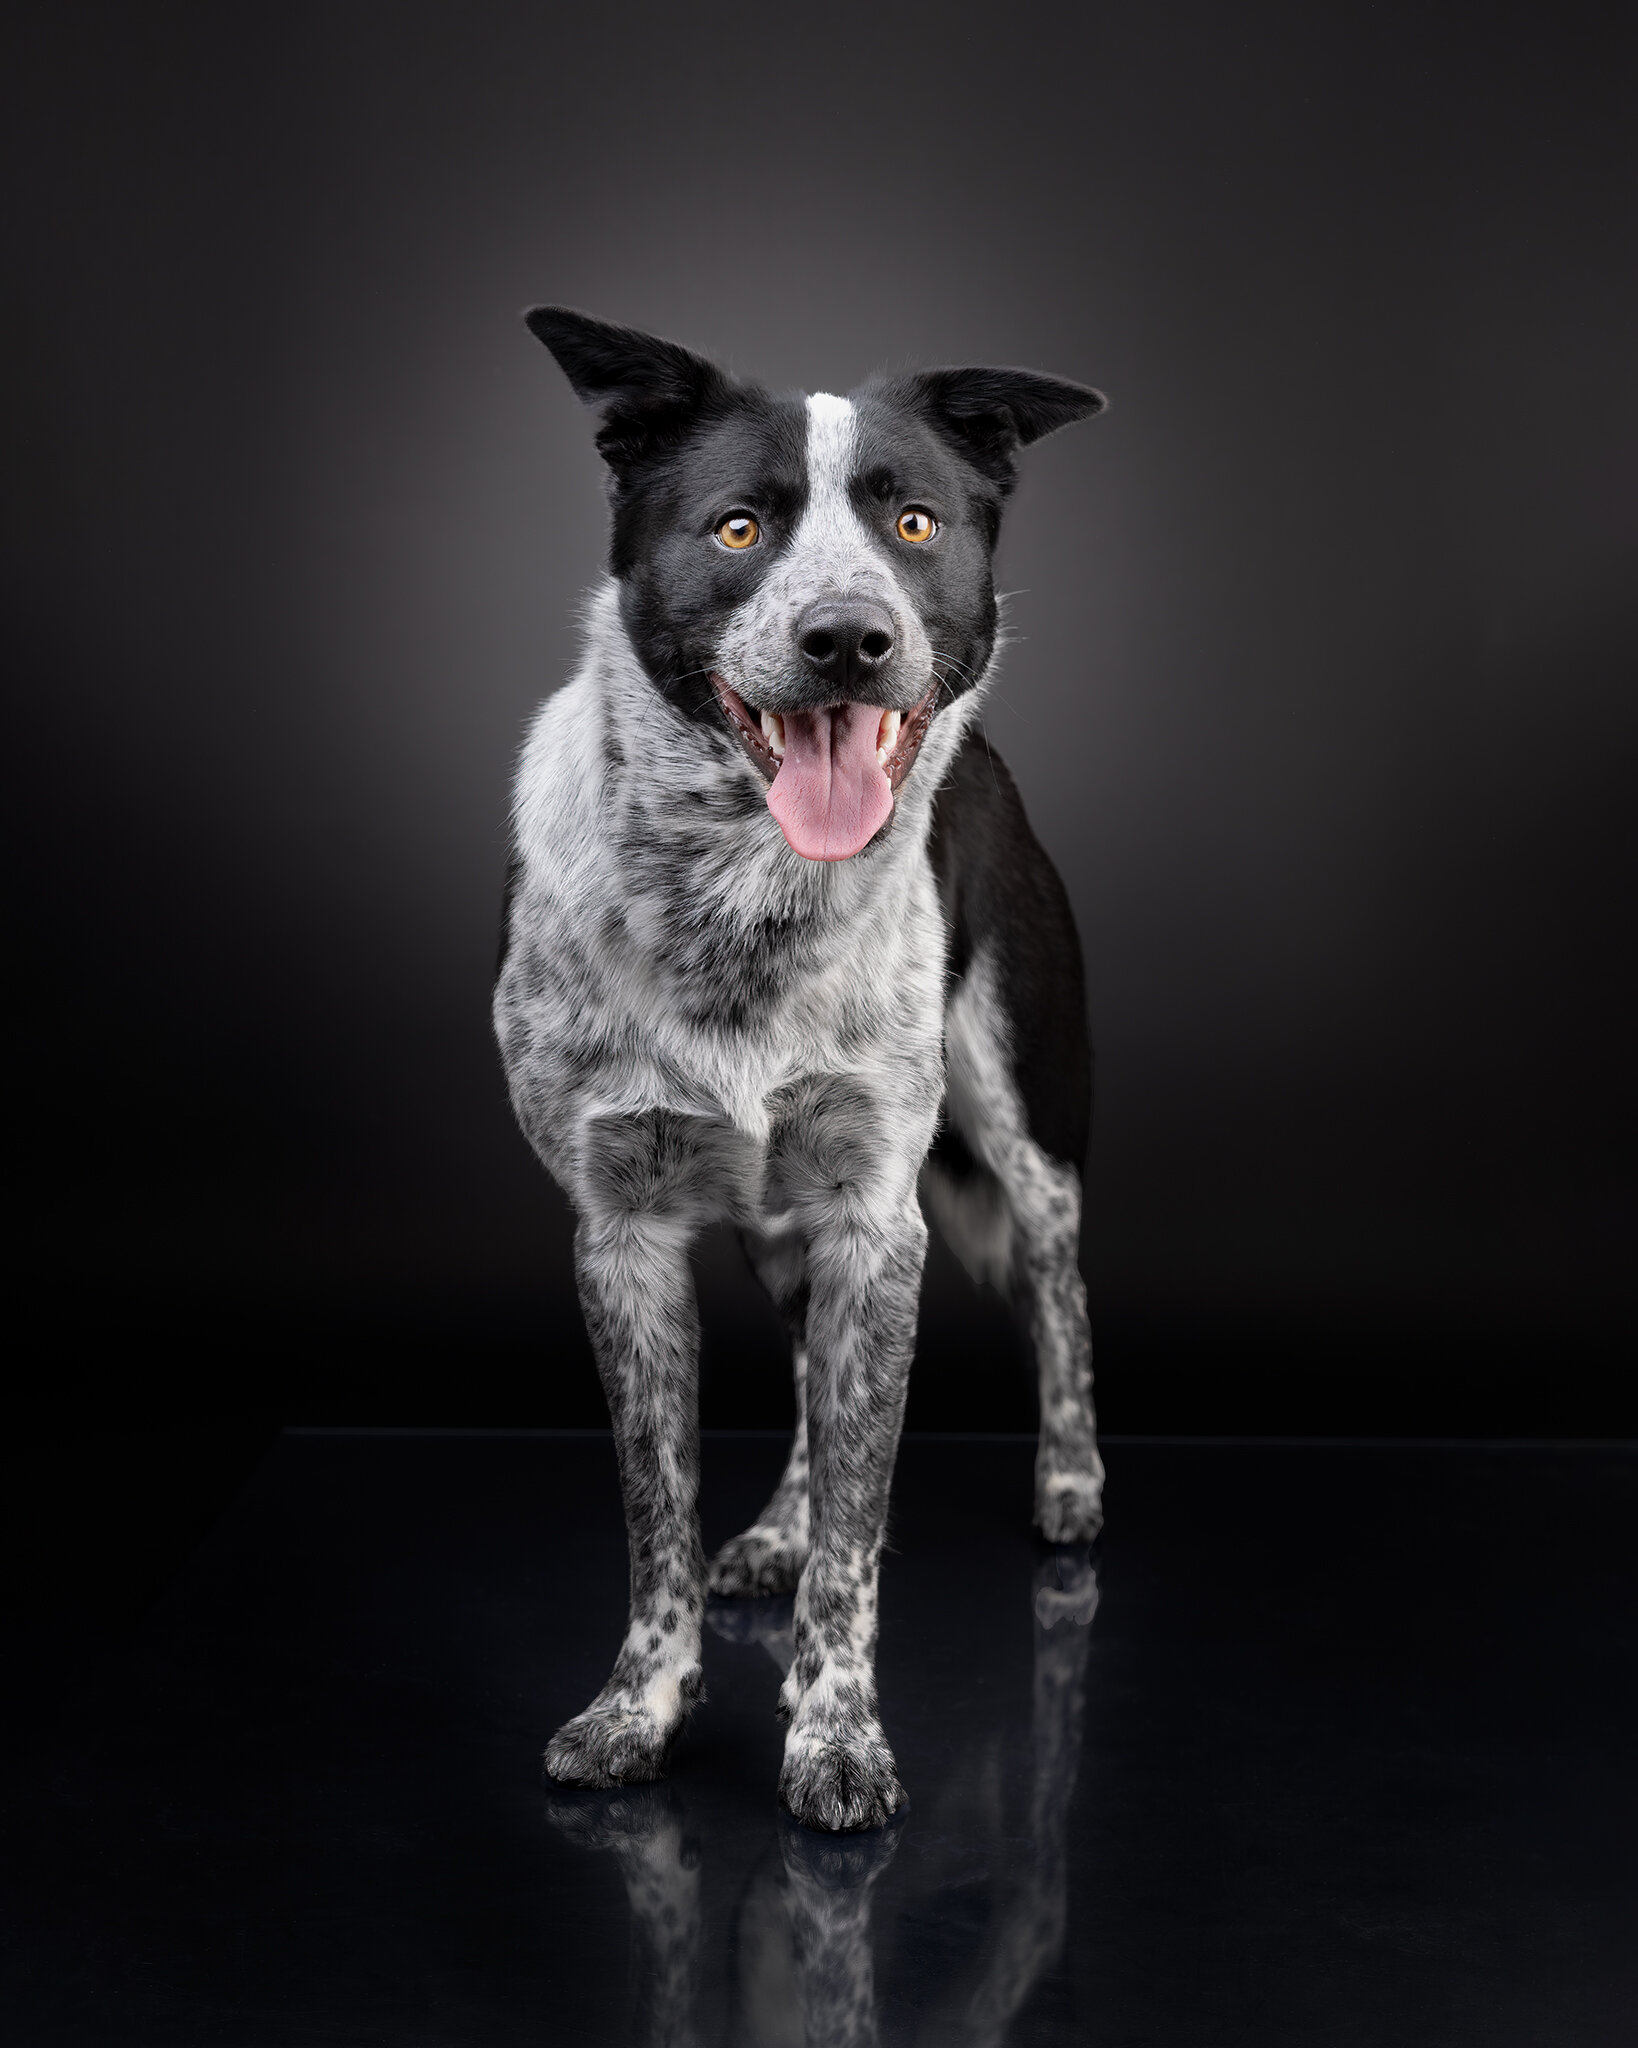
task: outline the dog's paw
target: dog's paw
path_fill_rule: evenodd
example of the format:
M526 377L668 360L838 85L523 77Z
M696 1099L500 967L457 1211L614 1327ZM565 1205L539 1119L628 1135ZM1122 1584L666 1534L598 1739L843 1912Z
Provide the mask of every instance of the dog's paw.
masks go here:
M807 1551L790 1533L773 1525L756 1525L725 1543L708 1566L708 1590L719 1598L757 1598L793 1593L806 1561Z
M600 1700L557 1730L543 1756L545 1773L559 1784L593 1789L650 1783L663 1776L668 1753L681 1724L681 1717L667 1725L639 1706Z
M1048 1542L1055 1544L1089 1543L1096 1537L1103 1524L1102 1493L1104 1480L1101 1471L1095 1473L1057 1468L1045 1471L1037 1475L1034 1523Z
M793 1818L810 1828L832 1834L876 1828L884 1825L906 1801L893 1756L878 1725L850 1731L832 1727L810 1733L795 1725L788 1734L779 1786L780 1801Z

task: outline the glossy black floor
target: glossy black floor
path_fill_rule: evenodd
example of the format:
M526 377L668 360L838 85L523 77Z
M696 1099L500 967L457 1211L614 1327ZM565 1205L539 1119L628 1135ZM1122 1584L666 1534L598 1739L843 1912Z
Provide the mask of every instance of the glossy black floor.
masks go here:
M1042 1552L1028 1536L1030 1446L1016 1441L908 1440L902 1454L882 1600L881 1697L912 1809L884 1834L825 1841L783 1822L773 1800L781 1738L773 1710L786 1612L775 1605L717 1615L706 1651L708 1698L678 1747L669 1783L619 1794L548 1794L537 1777L543 1738L601 1683L620 1631L624 1562L610 1446L598 1437L288 1435L131 1641L102 1655L14 1666L4 1843L8 1874L0 2032L17 2044L498 2044L890 2042L1164 2044L1630 2044L1638 2018L1638 1456L1623 1450L1111 1444L1110 1527L1095 1555ZM781 1458L773 1439L715 1438L706 1445L706 1536L727 1535L760 1503Z

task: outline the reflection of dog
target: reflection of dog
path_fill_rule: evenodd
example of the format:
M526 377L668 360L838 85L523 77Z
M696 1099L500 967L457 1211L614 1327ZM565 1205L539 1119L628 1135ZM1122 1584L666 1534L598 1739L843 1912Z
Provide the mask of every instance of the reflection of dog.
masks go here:
M1083 1547L1044 1560L1034 1578L1034 1676L1027 1823L1008 1819L998 1771L971 1757L930 1798L931 1828L919 1855L913 1895L895 1900L887 1925L892 1934L937 1923L953 1891L969 1891L974 1862L986 1870L989 1893L982 1940L932 2004L923 1999L914 2038L919 2042L1000 2048L1032 1993L1063 1950L1067 1904L1067 1820L1079 1764L1091 1622L1098 1606L1098 1578ZM878 2038L874 1895L910 1821L867 1835L827 1840L786 1823L759 1858L735 1915L732 1943L736 1966L730 2041L764 2048L822 2042L833 2048L875 2048ZM640 1962L637 2039L680 2047L695 2040L694 1992L700 1976L701 1874L673 1787L553 1795L548 1811L556 1825L583 1847L613 1850L625 1880ZM711 1626L737 1643L761 1643L783 1672L792 1657L791 1602L766 1599L711 1606Z
M613 1851L625 1887L634 1933L634 1991L640 2038L658 2048L691 2048L696 2039L695 2013L700 1956L701 1913L699 1855L685 1836L681 1810L670 1787L637 1786L604 1793L556 1793L548 1807L549 1818L566 1836L584 1849Z
M585 663L536 719L517 777L515 860L493 1015L521 1127L575 1204L577 1278L619 1448L632 1570L630 1623L609 1684L549 1745L550 1774L582 1786L652 1779L697 1691L706 1572L697 1529L696 1315L687 1258L691 1237L712 1218L734 1219L792 1332L799 1421L788 1470L766 1511L714 1561L710 1584L724 1594L796 1590L795 1657L781 1697L789 1724L780 1794L798 1819L832 1831L879 1825L903 1797L876 1709L876 1574L913 1338L925 1236L916 1187L971 1268L1018 1294L1032 1323L1043 1396L1035 1517L1055 1542L1089 1537L1101 1518L1086 1306L1076 1261L1090 1084L1078 948L1064 890L1029 830L1015 788L973 731L998 632L990 558L1019 447L1101 407L1095 392L1032 372L973 368L906 375L839 397L778 398L740 384L677 346L555 308L530 323L601 418L598 442L613 474L612 578L592 603Z

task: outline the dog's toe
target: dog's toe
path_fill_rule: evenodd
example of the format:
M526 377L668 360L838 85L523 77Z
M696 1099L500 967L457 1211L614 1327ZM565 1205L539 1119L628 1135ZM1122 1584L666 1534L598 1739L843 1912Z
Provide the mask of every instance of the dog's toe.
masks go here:
M750 1528L724 1545L711 1562L708 1571L709 1592L721 1598L760 1598L794 1592L806 1560L806 1551L782 1531L770 1526Z
M827 1833L851 1832L883 1826L906 1801L892 1754L880 1733L807 1737L794 1728L788 1741L779 1789L781 1804L803 1825Z

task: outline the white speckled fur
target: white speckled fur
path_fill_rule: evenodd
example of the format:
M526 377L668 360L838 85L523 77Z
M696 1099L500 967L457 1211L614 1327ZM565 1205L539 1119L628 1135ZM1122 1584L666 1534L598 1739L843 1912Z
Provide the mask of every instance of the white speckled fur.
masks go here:
M609 1683L549 1744L547 1771L569 1784L605 1785L653 1779L701 1686L700 1637L707 1578L698 1529L697 1314L687 1256L699 1229L723 1218L737 1225L792 1334L800 1418L786 1474L762 1518L717 1557L709 1583L725 1594L796 1589L792 1659L780 1699L789 1723L780 1794L810 1826L844 1831L880 1824L903 1799L875 1699L877 1577L927 1241L917 1189L950 1074L950 1115L1005 1194L1008 1262L1020 1247L1044 1383L1037 1517L1051 1535L1067 1494L1095 1512L1102 1475L1091 1438L1085 1299L1075 1267L1079 1179L1031 1143L1008 1071L1005 1014L978 958L947 1007L948 928L929 849L934 800L980 707L983 675L937 709L882 834L851 860L812 863L794 854L766 805L766 784L726 722L690 716L654 685L629 636L613 580L593 596L579 671L538 713L522 754L514 801L515 877L492 1015L519 1125L577 1210L576 1276L619 1452L631 1561L630 1619ZM797 688L794 623L816 596L866 598L892 611L904 708L925 697L935 655L882 536L870 534L849 497L857 422L850 402L819 394L807 402L807 501L793 535L721 628L713 664L753 704Z

